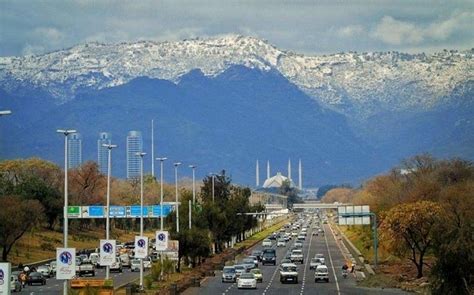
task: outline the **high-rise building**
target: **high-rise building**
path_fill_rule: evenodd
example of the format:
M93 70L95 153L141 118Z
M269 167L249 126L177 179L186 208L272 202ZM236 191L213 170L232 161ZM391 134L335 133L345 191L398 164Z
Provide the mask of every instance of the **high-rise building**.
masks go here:
M111 134L106 132L102 132L99 134L99 138L97 142L98 160L97 162L99 166L99 170L103 175L107 175L108 169L108 152L107 148L102 146L104 144L111 144Z
M140 157L135 154L142 152L143 148L143 142L142 135L140 131L129 131L127 138L127 179L139 177L141 172L140 168Z
M72 133L68 138L68 168L70 169L79 167L82 163L82 138L80 134L81 133Z

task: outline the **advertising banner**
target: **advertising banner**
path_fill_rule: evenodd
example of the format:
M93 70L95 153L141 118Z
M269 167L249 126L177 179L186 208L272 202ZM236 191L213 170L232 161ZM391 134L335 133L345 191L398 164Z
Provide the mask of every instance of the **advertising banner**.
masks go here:
M100 240L100 253L99 264L102 266L108 266L112 265L115 261L116 255L116 240Z
M168 247L168 231L156 231L156 243L155 250L160 251L165 251Z
M148 255L148 237L142 236L135 236L135 258L146 258Z
M56 271L56 279L60 280L64 280L71 279L76 275L76 248L57 248L56 255L57 270Z
M11 264L9 263L0 263L0 293L1 295L5 295L10 294L10 282L11 268Z

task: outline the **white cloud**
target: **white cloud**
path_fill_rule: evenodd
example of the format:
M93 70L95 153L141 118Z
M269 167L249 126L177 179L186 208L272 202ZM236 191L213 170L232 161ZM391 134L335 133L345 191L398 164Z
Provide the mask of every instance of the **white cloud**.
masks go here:
M365 33L364 28L363 26L359 25L350 25L339 29L337 32L338 36L345 38L352 37L357 37Z
M372 33L372 37L373 37L391 45L412 44L420 44L423 40L423 33L421 29L417 26L411 23L407 22L399 21L390 16L384 16L380 22Z
M392 45L417 45L426 42L430 42L443 41L447 40L455 34L463 33L472 30L473 26L474 13L470 12L454 13L449 18L439 21L434 21L426 25L416 24L411 22L401 21L389 16L384 16L371 33L371 37L382 41L385 43Z

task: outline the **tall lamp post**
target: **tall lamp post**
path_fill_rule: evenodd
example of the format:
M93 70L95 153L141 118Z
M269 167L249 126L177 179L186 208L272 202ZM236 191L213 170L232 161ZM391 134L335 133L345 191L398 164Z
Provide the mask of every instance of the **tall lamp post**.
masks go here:
M64 248L68 248L68 218L67 214L68 206L68 135L78 131L71 129L58 129L56 132L64 135L65 141L65 148L64 169L65 173L64 182L64 200L63 217L64 221L63 230L63 242ZM64 280L63 291L63 295L67 295L68 291L68 280Z
M163 162L168 159L165 157L158 157L160 158L156 158L156 160L160 161L160 230L163 231L164 224L163 203L163 199L164 195L163 190ZM160 260L161 266L163 265L163 252L161 252L160 255ZM163 268L162 266L161 269L161 273L160 275L162 278L163 274Z
M196 196L195 179L195 170L197 166L195 165L189 165L190 168L192 168L192 172L193 188L193 205L195 205L196 201Z
M212 201L214 204L215 196L215 178L216 174L214 173L210 173L210 174L212 177Z
M178 166L181 165L181 162L176 162L173 164L175 168L175 185L176 203L176 230L178 234L179 232L179 206L178 202L179 198L178 193Z
M140 236L143 236L143 157L147 154L143 152L139 152L135 155L140 157L140 208ZM140 258L140 289L143 290L143 258Z
M106 220L106 238L108 241L110 234L110 191L111 169L111 153L112 149L117 147L117 145L109 144L102 144L102 146L108 149L108 160L107 181L107 185L106 206L106 213L107 211ZM110 276L110 267L108 264L106 267L106 280L108 280Z

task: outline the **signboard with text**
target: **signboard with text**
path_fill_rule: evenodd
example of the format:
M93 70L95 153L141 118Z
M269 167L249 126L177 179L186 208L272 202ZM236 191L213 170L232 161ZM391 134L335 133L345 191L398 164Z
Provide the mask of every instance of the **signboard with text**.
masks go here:
M155 250L159 251L163 251L167 249L168 247L168 231L156 231L156 243Z
M0 263L0 293L1 295L5 295L10 294L10 282L11 268L11 264L9 263L2 263L4 262Z
M75 258L76 248L57 248L56 255L56 279L61 280L65 280L72 279L76 274L76 256Z
M68 206L68 208L67 212L68 218L81 218L82 215L81 208L80 206Z
M126 207L124 206L110 206L110 215L109 213L110 218L125 218L126 216Z
M146 258L148 255L148 237L144 236L135 236L135 250L134 248L135 254L135 258Z
M100 240L100 253L99 264L102 266L108 266L112 265L115 261L116 253L116 240Z

